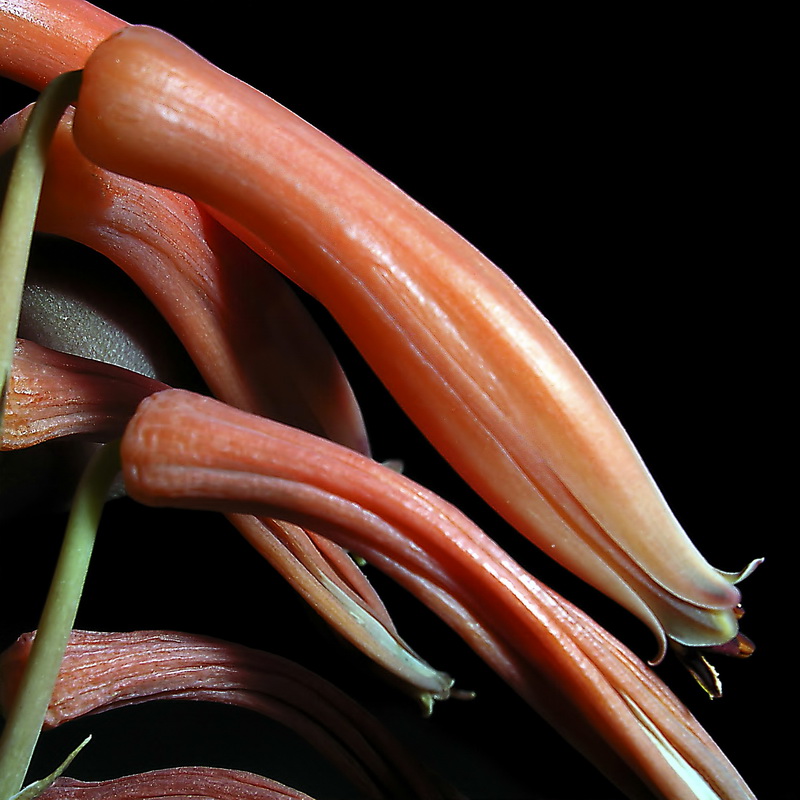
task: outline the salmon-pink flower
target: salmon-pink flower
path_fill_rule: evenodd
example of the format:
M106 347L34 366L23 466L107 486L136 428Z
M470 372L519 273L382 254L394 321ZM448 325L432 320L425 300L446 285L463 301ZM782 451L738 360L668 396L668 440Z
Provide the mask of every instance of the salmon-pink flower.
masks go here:
M669 639L689 648L726 645L737 637L740 594L735 584L749 572L725 573L709 565L680 526L619 422L574 355L542 316L505 275L451 229L354 156L276 102L210 64L179 41L153 28L129 27L112 35L87 59L75 122L75 141L87 157L110 170L180 191L209 204L249 243L329 309L409 415L449 462L511 523L560 562L641 617L659 637L661 657Z
M602 628L537 581L453 506L401 475L349 449L190 392L169 389L143 400L124 434L121 446L124 482L131 496L146 504L261 514L309 525L366 558L420 598L458 632L521 696L633 797L654 795L672 800L704 798L752 798L752 793L703 729L653 672Z

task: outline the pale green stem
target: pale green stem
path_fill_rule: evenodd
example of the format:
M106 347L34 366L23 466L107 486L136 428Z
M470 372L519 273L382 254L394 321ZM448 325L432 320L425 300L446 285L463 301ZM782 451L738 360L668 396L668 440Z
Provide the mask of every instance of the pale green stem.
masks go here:
M70 72L57 77L43 90L33 108L18 148L9 178L6 197L0 217L0 431L8 376L10 371L19 319L21 301L29 253L50 141L60 119L68 105L76 99L80 84L81 72Z
M0 800L8 800L22 787L44 720L77 611L102 509L110 487L119 471L119 443L113 442L100 448L89 464L78 486L67 525L61 550L48 595L19 690L10 708L0 742Z

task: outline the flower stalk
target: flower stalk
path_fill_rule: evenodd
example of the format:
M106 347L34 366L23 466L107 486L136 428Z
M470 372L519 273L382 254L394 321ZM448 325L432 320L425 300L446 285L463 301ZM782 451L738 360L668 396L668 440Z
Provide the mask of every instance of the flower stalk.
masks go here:
M112 442L101 448L90 463L79 485L67 524L63 542L30 656L29 664L6 714L6 722L0 742L0 798L9 798L21 788L44 720L63 656L76 615L93 548L100 516L109 489L119 470L119 442Z
M73 72L59 76L42 92L24 132L10 173L0 220L0 426L18 326L22 294L41 187L43 181L48 149L59 120L67 106L76 98L82 75Z

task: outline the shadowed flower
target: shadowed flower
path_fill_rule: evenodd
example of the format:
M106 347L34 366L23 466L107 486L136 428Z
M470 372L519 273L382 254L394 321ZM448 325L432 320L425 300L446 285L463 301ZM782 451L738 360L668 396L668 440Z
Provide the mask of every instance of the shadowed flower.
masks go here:
M215 702L242 707L272 718L295 730L351 780L361 796L378 800L456 800L462 796L433 777L377 719L326 680L285 658L214 638L169 631L139 631L124 633L72 632L44 724L49 730L79 717L152 700L185 700ZM0 656L0 707L7 708L25 667L34 634L25 634Z
M162 800L167 797L173 800L315 800L311 796L292 788L266 778L243 771L209 767L176 767L95 782L89 782L66 778L58 778L51 786L38 796L39 800Z

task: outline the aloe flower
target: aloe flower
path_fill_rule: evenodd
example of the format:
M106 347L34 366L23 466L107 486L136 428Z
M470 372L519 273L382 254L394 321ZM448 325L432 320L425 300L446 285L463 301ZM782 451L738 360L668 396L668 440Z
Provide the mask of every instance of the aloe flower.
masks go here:
M143 400L122 438L121 452L124 480L130 495L144 504L264 514L312 526L339 543L358 552L420 598L458 632L488 664L631 797L752 799L752 793L703 729L652 672L602 628L529 575L456 508L401 475L341 446L189 392L168 389Z
M469 245L374 172L277 104L212 67L162 33L130 28L92 49L124 23L78 0L9 0L0 9L8 23L0 32L0 73L37 87L62 70L88 65L76 123L78 145L94 168L186 193L205 220L213 217L328 308L399 402L449 462L517 529L565 565L649 624L660 642L658 659L670 643L713 696L720 692L715 674L703 658L704 649L747 656L753 648L738 629L741 610L737 584L757 562L734 574L713 569L689 541L616 418L565 344L513 284ZM364 554L446 620L495 671L634 798L752 798L752 794L720 751L651 670L589 618L535 580L451 506L365 457L288 429L270 430L278 450L265 460L242 441L239 465L220 444L230 418L249 431L268 421L235 411L224 380L214 391L229 405L188 406L188 417L210 410L201 429L171 430L180 415L147 429L160 407L175 410L188 395L166 391L142 404L125 441L148 429L153 438L125 453L128 484L142 502L223 510L257 548L270 525L289 537L278 546L303 550L308 542L327 554L309 570L310 583L327 580L329 546ZM305 537L301 549L291 542L293 524L303 531L308 523L332 539ZM428 538L427 526L468 536ZM294 464L283 448L297 447ZM215 443L206 453L204 435Z
M167 186L208 204L237 232L272 263L328 308L412 419L436 447L494 508L545 551L639 616L659 636L661 658L669 639L688 647L726 646L737 638L740 594L734 585L750 572L724 573L707 563L678 523L616 417L568 347L509 278L448 227L343 148L263 94L224 73L169 35L151 28L133 27L117 32L96 49L86 63L74 126L75 142L91 161L136 179Z

